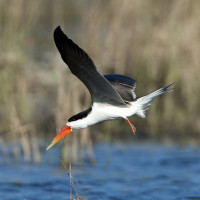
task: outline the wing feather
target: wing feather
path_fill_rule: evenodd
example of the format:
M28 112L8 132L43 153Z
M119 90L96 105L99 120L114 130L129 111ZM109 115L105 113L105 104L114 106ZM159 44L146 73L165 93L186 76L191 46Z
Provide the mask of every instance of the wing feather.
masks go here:
M133 79L126 76L121 75L117 74L108 74L103 76L113 85L116 90L120 95L125 102L127 102L134 101L136 98L136 94L134 92L136 85L136 81Z
M92 99L93 102L97 102L108 103L114 105L121 106L125 106L125 103L121 97L114 88L97 70L92 60L84 50L82 49L77 45L63 33L59 25L55 30L54 33L54 40L63 60L68 66L73 74L83 82L83 83L88 89L91 95Z

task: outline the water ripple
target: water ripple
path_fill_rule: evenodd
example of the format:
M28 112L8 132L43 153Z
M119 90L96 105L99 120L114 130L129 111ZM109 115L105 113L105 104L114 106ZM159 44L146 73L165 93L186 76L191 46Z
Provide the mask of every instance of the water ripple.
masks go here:
M100 144L95 147L95 152L97 163L93 167L86 162L79 166L73 168L73 175L79 182L76 186L79 194L89 200L115 200L132 199L143 200L147 199L158 200L174 200L178 199L193 200L200 200L200 148L188 147L189 148L165 147L158 145L135 145L110 145ZM52 200L62 200L69 199L69 192L70 188L68 176L65 171L58 168L58 164L59 160L56 160L52 163L48 163L44 156L48 155L43 155L45 162L38 166L30 165L6 165L0 162L0 199L5 200L27 199L28 200L35 199ZM59 158L58 151L55 151L53 156Z

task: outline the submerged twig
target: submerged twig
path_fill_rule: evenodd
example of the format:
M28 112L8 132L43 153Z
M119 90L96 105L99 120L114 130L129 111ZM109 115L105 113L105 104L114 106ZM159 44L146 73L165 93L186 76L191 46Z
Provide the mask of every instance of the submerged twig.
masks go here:
M69 167L68 169L64 161L63 160L62 156L60 156L62 164L67 173L68 177L69 175L70 183L70 200L85 200L85 198L80 196L79 195L78 191L74 183L74 182L78 183L77 179L76 179L72 176L71 169L72 169L71 164L71 153L70 148L71 146L68 147L65 140L65 139L64 137L64 142L65 146L67 146L68 158ZM72 197L73 191L74 190L76 195L75 199Z

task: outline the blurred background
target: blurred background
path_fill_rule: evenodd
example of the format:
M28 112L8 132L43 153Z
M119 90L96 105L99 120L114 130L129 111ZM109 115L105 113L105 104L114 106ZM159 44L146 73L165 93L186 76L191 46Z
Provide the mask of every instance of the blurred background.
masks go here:
M192 142L199 143L200 131L200 103L199 99L200 93L200 21L200 3L196 1L163 1L151 0L147 2L138 0L114 1L71 1L57 0L53 1L43 0L28 1L22 0L12 1L0 0L0 47L0 101L1 105L0 114L0 140L2 144L1 150L5 151L4 146L8 141L17 149L21 143L27 159L30 159L30 150L38 151L38 142L44 139L52 139L55 135L65 124L69 117L89 107L91 101L89 93L78 79L72 75L68 68L61 59L53 40L53 31L59 24L66 34L86 51L93 59L98 69L102 74L113 73L124 74L137 80L136 96L142 96L173 82L176 90L172 93L157 98L147 113L146 120L135 116L131 118L137 129L137 135L133 137L130 128L124 120L111 121L96 125L73 134L72 139L74 143L81 143L81 145L91 146L94 141L106 141L135 140L139 138L165 141L169 140L184 143Z
M87 90L77 78L73 76L61 58L55 46L53 38L53 31L59 24L67 35L90 55L101 74L114 73L126 75L131 77L137 81L136 93L138 97L142 96L173 82L176 90L172 93L158 97L147 112L147 116L144 120L134 115L131 119L137 130L136 136L132 135L130 128L125 120L119 120L106 122L75 132L68 136L67 142L71 143L72 153L72 161L75 163L88 156L89 160L93 162L95 157L93 151L94 144L101 142L122 143L141 141L158 141L165 144L175 143L180 145L198 145L200 140L200 15L200 2L196 0L170 0L166 1L154 0L128 0L124 1L118 0L79 0L75 1L69 0L36 0L32 1L20 0L0 0L0 112L0 152L4 161L11 160L19 160L37 163L41 163L41 152L44 152L46 147L56 134L65 124L69 117L89 107L90 103L90 96ZM57 145L61 151L64 160L67 155L65 144L61 142Z

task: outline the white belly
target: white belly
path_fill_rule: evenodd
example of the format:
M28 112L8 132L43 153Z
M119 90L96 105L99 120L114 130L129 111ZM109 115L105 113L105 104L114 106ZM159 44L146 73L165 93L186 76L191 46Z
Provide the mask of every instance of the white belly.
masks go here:
M113 106L109 104L94 103L92 107L92 111L86 117L75 121L69 122L68 121L66 125L70 126L73 129L78 129L85 128L89 126L106 120L110 120L120 118L125 118L134 114L135 114L136 110L132 104L130 106L124 107L119 107Z

